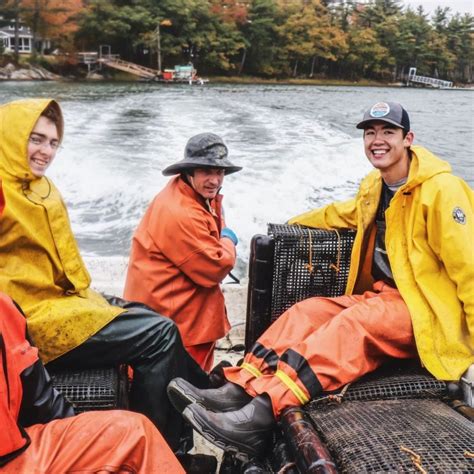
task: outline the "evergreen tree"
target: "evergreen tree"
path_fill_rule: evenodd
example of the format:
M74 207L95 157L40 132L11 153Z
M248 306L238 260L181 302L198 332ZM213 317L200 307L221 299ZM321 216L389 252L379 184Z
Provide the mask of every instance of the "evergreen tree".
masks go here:
M473 46L474 40L474 34L473 30L474 22L474 16L467 13L463 15L458 14L454 15L448 24L446 33L449 51L454 55L454 61L456 65L455 70L453 74L453 78L465 82L473 82L474 50Z
M277 6L274 0L253 0L248 11L248 21L242 27L243 36L245 41L245 48L242 54L240 71L252 74L270 76L281 73L284 67L281 50L282 45L278 32L278 26L283 20L283 16L281 11Z

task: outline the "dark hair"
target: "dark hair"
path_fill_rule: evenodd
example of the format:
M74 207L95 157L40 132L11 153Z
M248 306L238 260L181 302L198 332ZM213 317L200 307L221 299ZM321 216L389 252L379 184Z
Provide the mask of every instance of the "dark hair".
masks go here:
M60 141L62 140L63 134L63 118L62 113L59 106L56 102L52 101L43 111L40 116L45 117L55 124L57 129Z
M183 170L180 174L184 177L185 177L189 176L194 177L195 168L188 168L190 169Z

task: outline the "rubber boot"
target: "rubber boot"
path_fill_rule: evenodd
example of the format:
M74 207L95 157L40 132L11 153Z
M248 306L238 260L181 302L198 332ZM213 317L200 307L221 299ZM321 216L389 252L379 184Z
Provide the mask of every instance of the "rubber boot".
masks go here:
M217 469L217 460L215 456L202 454L189 454L187 453L185 454L176 455L178 460L186 472L186 474L214 474Z
M252 400L252 397L246 393L244 389L237 385L229 382L218 388L210 389L199 389L187 381L182 378L174 378L168 385L167 390L168 396L173 405L179 412L183 412L186 407L192 403L196 403L201 405L207 409L216 412L225 412L237 410L243 407Z
M259 395L249 403L239 410L222 413L215 413L196 403L189 404L182 413L185 420L192 425L194 429L210 442L224 450L234 452L238 458L245 460L250 456L259 457L264 454L266 446L275 423L270 399L265 395Z

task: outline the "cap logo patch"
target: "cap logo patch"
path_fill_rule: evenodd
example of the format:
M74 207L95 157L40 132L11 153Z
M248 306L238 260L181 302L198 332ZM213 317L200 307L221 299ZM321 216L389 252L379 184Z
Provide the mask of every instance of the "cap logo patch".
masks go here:
M383 102L379 102L372 107L370 111L370 116L374 118L379 118L387 116L390 112L390 107L387 103Z
M454 221L460 224L466 224L466 215L463 210L459 207L455 207L453 210L452 214Z

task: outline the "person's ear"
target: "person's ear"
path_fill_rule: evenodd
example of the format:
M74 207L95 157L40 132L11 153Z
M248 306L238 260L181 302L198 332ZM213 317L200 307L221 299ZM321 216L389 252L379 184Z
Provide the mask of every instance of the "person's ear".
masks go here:
M404 145L405 147L409 147L413 144L414 138L414 133L411 131L409 131L404 138Z

